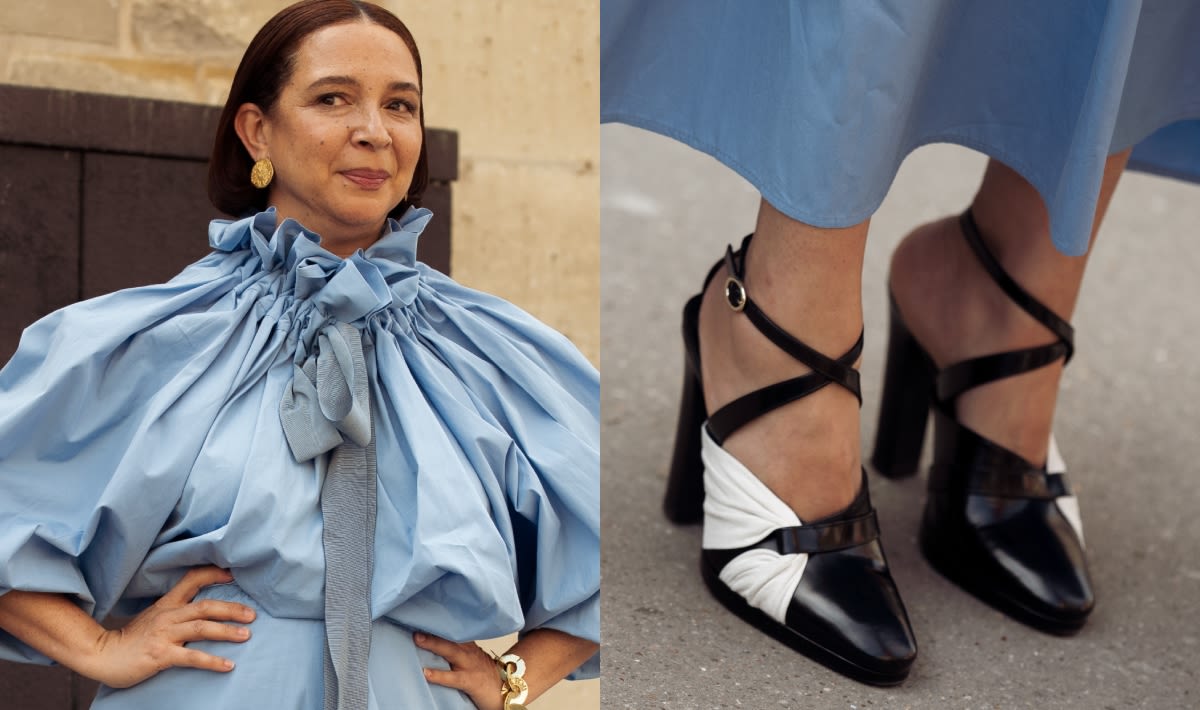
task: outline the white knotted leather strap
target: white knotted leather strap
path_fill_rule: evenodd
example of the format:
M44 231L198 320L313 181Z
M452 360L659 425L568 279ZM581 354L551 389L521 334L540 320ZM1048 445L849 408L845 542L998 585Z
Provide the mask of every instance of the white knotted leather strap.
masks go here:
M776 529L802 525L794 512L738 460L714 442L705 429L702 433L701 455L705 465L704 478L705 487L703 545L704 549L737 549L757 543ZM802 577L808 558L807 554L782 555L772 550L757 549L747 551L731 560L719 573L719 579L753 605L781 623L786 623L786 613L794 592Z

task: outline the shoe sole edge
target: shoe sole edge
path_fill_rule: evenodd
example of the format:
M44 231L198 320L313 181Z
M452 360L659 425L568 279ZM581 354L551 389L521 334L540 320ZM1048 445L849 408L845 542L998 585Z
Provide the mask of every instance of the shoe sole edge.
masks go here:
M702 577L711 595L728 610L741 619L782 644L818 663L853 680L874 686L889 687L902 683L910 674L912 662L895 673L888 673L866 668L850 660L778 622L762 611L752 606L742 597L728 588L702 557L700 563Z

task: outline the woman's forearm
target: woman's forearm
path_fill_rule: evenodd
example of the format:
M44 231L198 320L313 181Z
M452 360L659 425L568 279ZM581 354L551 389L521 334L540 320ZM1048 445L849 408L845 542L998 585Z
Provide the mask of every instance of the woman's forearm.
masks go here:
M88 677L92 677L89 659L93 658L105 633L104 628L63 594L14 590L0 596L0 626L18 639L57 662Z
M535 699L594 655L599 648L599 644L553 629L536 629L526 634L507 652L519 655L526 663L525 679L529 687L529 701Z

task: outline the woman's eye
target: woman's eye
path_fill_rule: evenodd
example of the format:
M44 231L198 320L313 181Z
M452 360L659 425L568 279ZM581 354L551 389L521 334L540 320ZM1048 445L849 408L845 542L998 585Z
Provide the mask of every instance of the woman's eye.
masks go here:
M391 102L387 105L390 110L410 113L415 111L416 108L413 102L406 100L399 100L399 99Z
M335 106L344 103L344 99L338 94L326 94L318 97L318 102L324 105L331 106Z

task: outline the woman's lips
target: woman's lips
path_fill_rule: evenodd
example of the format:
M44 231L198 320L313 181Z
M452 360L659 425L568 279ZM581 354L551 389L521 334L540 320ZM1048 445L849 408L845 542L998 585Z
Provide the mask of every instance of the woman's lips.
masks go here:
M356 169L341 172L341 174L349 180L364 189L373 190L379 189L388 180L389 176L388 172L366 169Z

